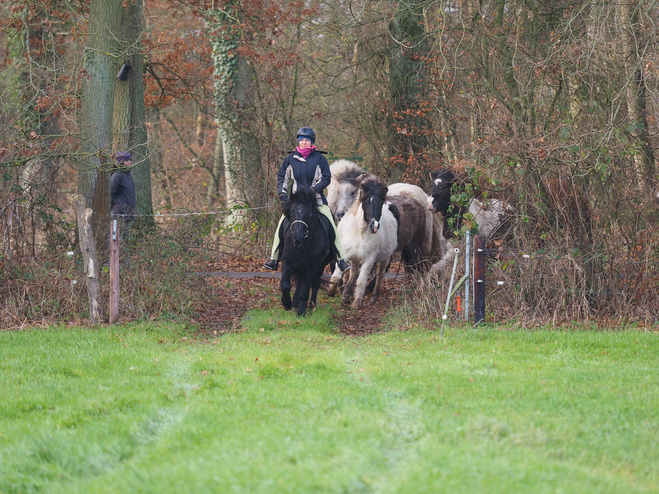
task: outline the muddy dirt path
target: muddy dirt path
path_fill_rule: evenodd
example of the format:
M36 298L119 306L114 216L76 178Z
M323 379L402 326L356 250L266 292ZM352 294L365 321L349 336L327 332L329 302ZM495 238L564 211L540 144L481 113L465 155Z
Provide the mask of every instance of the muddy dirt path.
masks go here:
M279 299L280 295L279 284L281 272L273 273L264 270L256 260L242 259L223 259L221 264L207 266L197 270L196 276L207 285L208 299L200 309L196 320L202 333L209 335L215 335L239 329L245 313L255 308L272 309L284 311ZM382 284L380 298L375 305L366 304L362 310L355 310L340 303L334 316L335 322L341 333L347 335L363 335L383 330L385 315L399 299L399 291L404 288L405 277L392 270ZM318 295L319 307L329 302L323 285Z

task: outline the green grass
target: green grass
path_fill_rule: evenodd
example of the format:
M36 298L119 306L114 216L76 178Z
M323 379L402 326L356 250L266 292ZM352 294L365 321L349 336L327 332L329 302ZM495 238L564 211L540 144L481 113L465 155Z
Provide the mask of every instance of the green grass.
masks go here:
M360 338L345 338L333 331L329 309L320 309L303 321L280 311L250 313L243 332L199 342L175 324L143 324L88 330L65 328L0 333L0 492L76 492L415 493L521 493L626 493L659 492L659 347L656 334L639 332L524 331L448 329L443 340L436 331L393 331Z

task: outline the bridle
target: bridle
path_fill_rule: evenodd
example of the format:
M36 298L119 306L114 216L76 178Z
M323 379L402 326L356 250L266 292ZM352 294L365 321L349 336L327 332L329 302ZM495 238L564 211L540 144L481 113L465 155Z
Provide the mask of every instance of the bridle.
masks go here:
M303 241L307 239L309 235L309 225L311 221L313 214L313 205L310 210L306 219L306 221L298 219L291 222L290 227L291 234L294 235L294 231L293 230L294 226L296 223L300 223L305 226L305 230L304 235L301 241Z
M305 228L305 233L303 239L303 240L307 238L309 234L309 224L302 220L296 220L292 222L291 221L290 228L292 235L293 233L293 227L296 223L300 223L304 225L306 229Z

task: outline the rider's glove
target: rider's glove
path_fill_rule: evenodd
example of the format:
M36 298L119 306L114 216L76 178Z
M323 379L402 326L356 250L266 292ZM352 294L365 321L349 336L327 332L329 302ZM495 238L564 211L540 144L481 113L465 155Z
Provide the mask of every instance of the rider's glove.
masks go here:
M282 193L278 196L282 205L289 201L289 198L287 194L286 193Z

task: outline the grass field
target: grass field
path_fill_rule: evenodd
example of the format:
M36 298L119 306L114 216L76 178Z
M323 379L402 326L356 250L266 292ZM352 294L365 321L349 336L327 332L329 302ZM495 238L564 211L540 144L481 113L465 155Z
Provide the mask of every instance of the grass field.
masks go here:
M659 335L645 332L527 331L449 329L442 339L436 331L393 331L360 338L344 338L332 329L330 311L321 309L302 321L280 311L251 313L244 331L205 341L194 340L181 326L154 323L95 329L62 328L0 333L0 493L54 492L345 493L557 493L659 493Z

